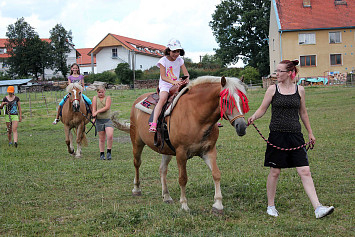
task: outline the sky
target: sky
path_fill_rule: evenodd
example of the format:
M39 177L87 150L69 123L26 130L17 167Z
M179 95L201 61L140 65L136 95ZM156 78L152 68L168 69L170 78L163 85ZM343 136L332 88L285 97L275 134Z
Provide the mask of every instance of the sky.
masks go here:
M166 45L171 38L179 39L186 53L186 57L190 58L195 62L199 62L200 56L207 54L212 55L218 46L209 24L217 5L220 4L221 0L108 0L77 0L73 1L63 0L0 0L0 38L6 38L6 34L7 28L10 24L14 24L19 18L24 17L25 21L32 26L41 38L49 38L50 34L49 31L57 24L61 24L67 31L72 30L73 42L76 48L93 48L109 33L115 34L162 45Z

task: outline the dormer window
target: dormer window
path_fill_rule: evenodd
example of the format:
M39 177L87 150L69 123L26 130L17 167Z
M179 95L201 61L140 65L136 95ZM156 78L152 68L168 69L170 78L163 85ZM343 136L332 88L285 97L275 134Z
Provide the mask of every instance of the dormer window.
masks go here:
M334 3L336 5L347 5L347 4L346 0L335 0Z

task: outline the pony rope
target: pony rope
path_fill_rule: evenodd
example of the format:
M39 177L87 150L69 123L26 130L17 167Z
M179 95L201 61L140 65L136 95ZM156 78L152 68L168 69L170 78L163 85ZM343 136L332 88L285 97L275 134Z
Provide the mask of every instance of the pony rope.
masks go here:
M282 148L275 145L270 142L264 137L260 131L253 122L252 124L255 128L259 134L267 144L279 150L286 151L292 151L300 149L304 147L308 147L306 149L308 152L308 149L313 149L314 147L314 143L311 141L308 142L300 146L292 148Z
M230 94L228 89L225 89L220 92L220 97L221 97L220 101L221 115L221 119L222 119L227 109L230 111L235 107L237 108L235 98L231 95ZM241 113L243 112L245 114L249 111L248 100L245 94L239 90L236 90L237 93L242 102L242 111L238 111ZM230 101L228 104L228 96Z

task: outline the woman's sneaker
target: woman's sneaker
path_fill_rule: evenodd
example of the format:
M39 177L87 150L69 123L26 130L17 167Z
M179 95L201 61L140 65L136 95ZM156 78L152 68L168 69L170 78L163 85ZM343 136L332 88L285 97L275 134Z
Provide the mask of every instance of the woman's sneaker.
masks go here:
M315 211L315 215L317 219L324 217L330 214L334 211L334 207L333 206L327 207L329 206L318 206Z
M276 206L268 206L267 209L267 214L271 216L278 217L278 212L275 207Z
M55 119L52 123L54 125L56 125L59 121L59 119Z

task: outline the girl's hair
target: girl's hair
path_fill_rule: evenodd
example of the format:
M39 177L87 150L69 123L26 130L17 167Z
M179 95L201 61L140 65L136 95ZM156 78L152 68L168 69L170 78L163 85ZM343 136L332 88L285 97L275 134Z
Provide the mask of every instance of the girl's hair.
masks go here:
M73 63L70 68L71 68L70 73L71 76L73 73L73 69L72 71L73 66L77 66L78 68L78 73L80 76L80 68L78 64L77 63Z
M292 72L291 77L293 80L298 72L298 68L296 67L299 63L299 61L297 60L289 61L291 60L284 60L280 62L280 64L284 64L286 65L286 69L287 71L291 71Z
M104 90L105 91L106 90L105 86L101 85L99 85L96 90L98 92L100 90Z
M164 51L164 55L166 56L170 55L170 51L171 52L170 48L167 47ZM184 56L185 55L185 51L183 49L179 49L180 51L180 56Z

